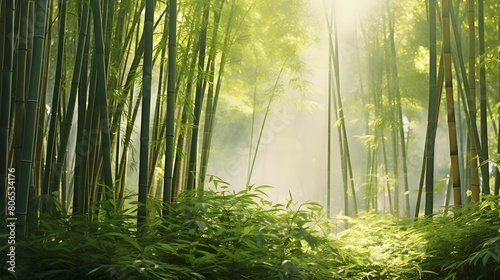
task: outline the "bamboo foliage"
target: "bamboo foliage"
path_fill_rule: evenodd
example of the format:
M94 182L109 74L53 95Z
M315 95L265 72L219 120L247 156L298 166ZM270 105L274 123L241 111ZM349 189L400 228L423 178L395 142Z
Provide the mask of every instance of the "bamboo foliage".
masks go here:
M66 211L102 220L104 212L126 207L128 195L137 193L140 207L138 224L147 222L148 196L155 196L170 204L182 190L204 189L217 156L226 156L220 147L225 139L220 132L242 127L244 122L264 118L260 130L242 128L231 136L232 145L244 154L250 150L247 185L251 185L253 167L256 163L273 103L295 85L301 74L301 51L307 46L303 28L289 29L304 22L290 20L300 13L305 1L224 0L148 1L39 1L2 1L2 55L0 153L7 156L0 161L0 192L5 202L6 170L11 166L18 170L18 215L21 233L27 233L29 214L33 219L42 212L54 212L46 202L49 198L58 200ZM413 139L422 140L408 126L419 113L411 110L428 101L428 123L423 166L420 185L423 191L425 175L426 215L432 214L437 178L434 149L442 83L446 83L448 117L455 204L460 204L465 192L458 179L468 168L458 154L468 143L478 151L471 156L472 169L480 172L473 183L473 200L479 199L479 189L489 194L488 133L487 112L493 97L485 95L488 75L488 37L482 38L492 25L486 5L485 15L474 19L473 0L465 8L457 6L458 16L468 9L469 18L454 18L450 1L443 1L443 68L437 68L437 0L428 0L429 34L420 30L414 36L398 30L409 30L409 24L401 22L404 5L388 0L376 2L376 11L383 13L368 26L362 26L362 36L354 35L356 55L360 74L344 76L344 48L339 14L327 19L329 47L328 144L327 207L334 208L333 169L332 125L337 125L343 190L337 195L345 201L344 213L355 215L358 208L356 195L363 193L367 210L409 214L412 191L412 172L411 159ZM362 177L357 174L358 144L352 139L357 131L350 110L357 93L361 97L365 122L363 139L366 149ZM429 98L409 96L418 88L409 82L412 71L405 63L415 68L430 55L429 69L419 74L419 81L429 73ZM479 72L481 128L475 123L475 67ZM472 47L478 41L475 34L466 38L464 22L471 23L469 31L479 27L479 60ZM430 35L430 46L401 50L417 41L421 43L424 35ZM360 89L351 89L344 79L359 79ZM456 139L457 128L465 135L466 125L471 140ZM462 38L469 40L469 49L461 50ZM277 8L273 15L265 14L273 7ZM9 40L9 33L15 33L16 40ZM469 51L469 63L462 61ZM477 9L479 13L484 2L480 1ZM459 104L455 113L455 99Z

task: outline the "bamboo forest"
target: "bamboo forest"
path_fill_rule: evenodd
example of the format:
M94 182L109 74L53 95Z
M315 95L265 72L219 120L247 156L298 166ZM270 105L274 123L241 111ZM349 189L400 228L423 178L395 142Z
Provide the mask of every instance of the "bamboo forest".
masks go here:
M347 279L500 279L500 0L162 0L0 0L0 217L0 279L207 279Z

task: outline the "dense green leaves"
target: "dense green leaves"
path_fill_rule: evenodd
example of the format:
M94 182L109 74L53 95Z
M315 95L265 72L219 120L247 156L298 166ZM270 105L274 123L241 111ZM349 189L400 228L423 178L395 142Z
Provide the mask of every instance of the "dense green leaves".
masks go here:
M167 205L169 216L159 218L162 202L152 200L151 222L139 236L136 229L135 206L129 210L110 213L109 219L91 219L86 216L59 216L43 215L37 233L16 245L19 258L16 273L18 279L216 279L464 279L493 279L500 266L500 240L498 234L500 212L499 197L488 197L481 203L475 203L465 208L454 208L451 213L436 215L433 219L425 218L416 222L385 214L365 213L355 220L346 217L337 219L338 225L326 219L322 206L316 203L297 204L290 199L286 205L272 203L266 199L265 186L255 187L236 192L224 182L212 177L214 187L200 195L196 191L182 193L177 202ZM333 226L341 227L347 221L350 228L335 235L331 234ZM5 249L5 242L0 249Z

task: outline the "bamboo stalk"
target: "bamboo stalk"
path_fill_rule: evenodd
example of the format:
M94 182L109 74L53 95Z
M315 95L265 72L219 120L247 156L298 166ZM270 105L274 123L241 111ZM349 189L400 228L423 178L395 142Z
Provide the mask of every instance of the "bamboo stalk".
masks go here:
M203 73L205 66L206 47L207 35L207 29L209 13L209 2L207 2L204 8L201 31L200 32L198 59L198 77L196 87L194 110L193 123L189 156L188 179L186 188L189 190L195 189L196 167L198 152L198 143L199 127L204 96L204 90L203 83L207 80L203 78Z
M50 189L50 179L52 179L52 165L57 157L55 156L56 134L56 123L57 113L60 108L59 102L61 98L60 98L62 79L63 64L66 22L66 11L67 7L66 0L61 0L59 3L58 38L58 42L56 62L55 82L54 87L51 110L52 114L50 121L48 132L46 158L45 171L42 188L42 194L50 194L57 191L59 184L54 184ZM62 170L57 170L54 172L59 172ZM71 113L71 119L74 117ZM64 159L64 155L60 157Z
M469 57L468 62L469 74L468 79L469 83L470 109L470 121L476 123L476 107L475 80L475 11L475 0L468 0L468 14L469 36ZM476 142L472 134L470 136L470 147L471 169L471 181L472 201L479 201L479 186L478 163L478 154L476 146Z
M455 114L454 105L452 75L450 33L450 21L449 0L442 0L443 41L444 71L447 106L448 127L450 147L450 156L452 167L452 175L454 198L454 205L461 205L461 189L458 160L458 156L456 132Z
M437 124L434 118L437 110L434 97L438 94L437 90L436 81L436 23L436 0L429 0L429 9L428 14L430 41L429 49L430 53L429 58L429 63L430 67L429 74L429 100L428 119L426 136L425 153L426 161L425 166L426 170L425 191L425 215L428 216L432 215L433 211L434 177L434 163L435 133L435 128ZM418 206L416 210L418 212Z
M30 191L32 185L33 175L33 161L35 150L35 132L38 126L38 103L40 99L40 89L42 69L42 62L44 55L45 27L47 12L47 2L44 0L36 1L35 24L32 61L30 71L30 76L27 94L26 107L26 113L23 130L23 148L21 152L21 160L19 176L19 184L17 189L16 204L16 216L19 222L17 229L19 238L27 235L28 229L27 219Z
M165 166L163 196L163 202L168 203L172 201L171 193L172 189L173 164L174 148L174 128L175 108L176 94L175 90L176 86L175 84L176 78L176 58L177 36L177 28L176 24L177 14L177 0L169 0L169 27L168 50L168 73L167 96L167 106L166 139ZM165 207L163 210L163 216L168 214Z
M101 131L101 139L103 162L103 178L105 186L110 189L106 191L113 191L113 181L111 168L110 143L110 129L108 117L107 86L106 71L104 51L103 32L99 2L98 0L91 0L91 6L93 14L96 56L97 76L97 88L99 92L99 106L100 116L99 123ZM113 196L108 197L113 199ZM107 197L110 196L106 194ZM110 209L105 209L109 211Z
M499 166L496 166L495 171L495 180L494 191L494 195L499 195L500 191L500 173ZM497 37L500 42L500 17L498 17L497 26ZM500 133L498 133L497 138L497 154L500 154ZM500 105L497 110L498 126L500 130ZM500 66L497 71L497 78L499 82L500 80ZM498 87L497 94L499 101L500 99L500 87ZM500 60L500 52L498 52L497 59Z
M0 115L0 154L5 155L0 160L0 195L2 206L0 208L0 216L5 215L5 210L7 193L11 190L9 183L8 173L15 176L15 168L12 173L8 171L13 169L8 166L10 150L9 149L10 124L11 106L11 97L13 86L12 75L14 64L14 35L15 8L14 1L7 1L5 8L4 40L1 86L2 90L0 102L2 109Z
M146 212L147 196L150 185L148 178L149 164L149 150L150 140L149 136L150 130L150 119L151 97L152 70L153 36L154 0L147 0L146 3L145 19L144 24L144 53L143 64L142 103L141 120L140 143L139 181L138 192L138 200L142 205L138 207L137 220L138 229L145 225L146 219Z
M482 182L482 193L486 195L490 194L489 174L488 131L487 102L486 79L486 70L484 62L485 46L484 23L484 0L478 0L478 20L479 42L479 59L480 57L479 66L480 64L479 73L480 97L480 120L481 144L482 148L480 152L479 163L481 168Z

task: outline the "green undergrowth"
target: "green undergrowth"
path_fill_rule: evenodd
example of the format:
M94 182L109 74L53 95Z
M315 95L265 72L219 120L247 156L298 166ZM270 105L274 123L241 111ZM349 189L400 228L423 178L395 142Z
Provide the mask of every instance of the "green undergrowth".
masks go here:
M338 234L331 233L335 224L324 216L323 208L317 203L295 204L291 199L285 204L273 204L266 199L265 186L250 188L236 192L223 182L214 180L215 187L200 194L195 192L186 192L167 208L169 213L165 218L158 218L163 206L159 201L151 201L148 227L136 231L135 208L114 212L91 219L87 216L42 215L37 234L31 234L27 240L16 242L16 273L8 277L20 279L399 279L484 279L500 279L496 272L500 269L499 197L486 197L483 202L415 222L394 217L387 214L365 213L354 219L347 219L349 228ZM1 279L8 279L4 265ZM2 244L1 251L6 252L6 245Z

